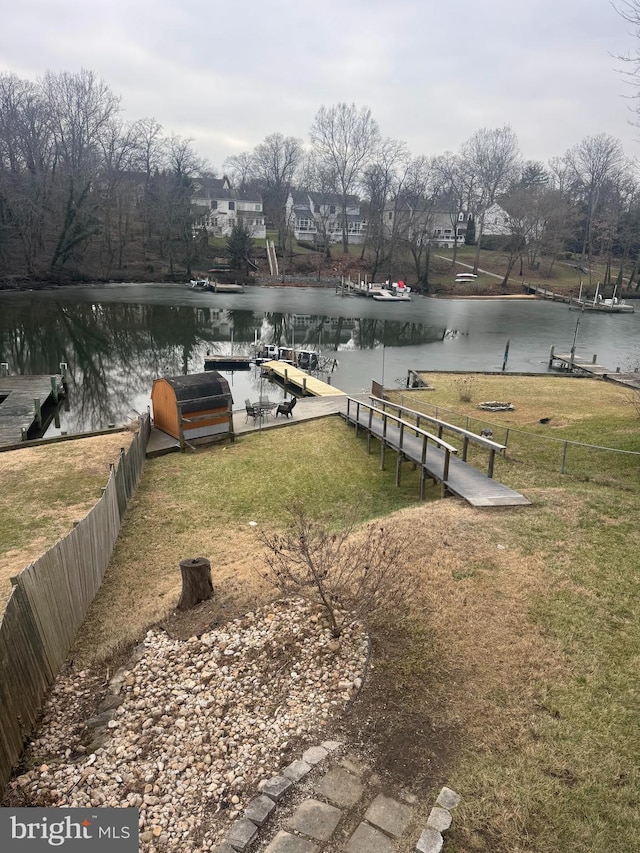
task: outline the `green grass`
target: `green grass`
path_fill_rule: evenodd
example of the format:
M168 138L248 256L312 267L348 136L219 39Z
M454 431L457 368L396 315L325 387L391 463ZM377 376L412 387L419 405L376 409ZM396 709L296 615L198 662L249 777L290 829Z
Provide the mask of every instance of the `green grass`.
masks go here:
M311 516L336 523L355 507L361 521L389 513L417 501L419 496L419 473L406 466L399 489L395 487L395 457L391 453L385 471L380 470L377 447L372 455L367 454L365 438L344 430L342 422L332 419L327 422L302 424L286 431L286 442L277 429L251 434L220 452L201 453L194 456L170 456L151 466L148 488L153 489L156 476L163 483L171 482L171 495L181 508L179 515L187 525L195 510L214 513L220 525L233 524L243 519L282 525L288 517L288 509L295 500L303 501ZM220 494L226 497L221 507ZM336 465L341 473L336 477Z

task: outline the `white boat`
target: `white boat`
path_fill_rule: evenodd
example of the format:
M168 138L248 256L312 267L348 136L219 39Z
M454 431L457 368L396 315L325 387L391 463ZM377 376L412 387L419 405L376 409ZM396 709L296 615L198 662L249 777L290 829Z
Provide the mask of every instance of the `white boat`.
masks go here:
M189 283L192 289L203 290L207 290L210 283L208 278L199 278L195 279L191 279Z
M390 290L382 289L373 293L372 294L372 298L377 301L392 302L407 302L412 300L408 293L400 292L394 292Z

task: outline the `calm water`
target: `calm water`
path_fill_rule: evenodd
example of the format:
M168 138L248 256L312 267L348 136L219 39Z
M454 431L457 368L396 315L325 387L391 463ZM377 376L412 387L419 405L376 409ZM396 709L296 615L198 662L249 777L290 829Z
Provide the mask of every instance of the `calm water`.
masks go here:
M406 382L408 369L443 370L501 370L507 339L510 343L507 371L546 372L550 346L568 352L577 330L576 354L588 358L597 353L599 364L626 369L640 361L640 303L634 315L579 314L560 304L530 300L441 300L417 296L409 303L384 304L360 297L342 297L333 291L310 288L249 288L245 294L195 293L184 285L113 285L40 292L0 293L0 362L7 362L11 373L38 374L58 372L60 362L67 363L70 383L69 411L62 414L60 426L48 432L86 430L128 421L135 412L146 410L154 377L202 371L205 354L248 353L254 340L320 350L326 370L320 377L350 394L370 390L372 378L392 387ZM278 387L265 382L256 371L227 373L236 408L243 408L245 398L267 393L275 400L283 395Z

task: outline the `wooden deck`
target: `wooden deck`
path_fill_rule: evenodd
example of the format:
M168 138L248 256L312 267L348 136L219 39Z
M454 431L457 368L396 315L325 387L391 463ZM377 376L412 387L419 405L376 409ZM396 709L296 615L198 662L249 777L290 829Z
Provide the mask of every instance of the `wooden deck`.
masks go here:
M54 418L59 402L54 398L57 393L58 401L64 398L65 394L62 375L41 375L39 376L0 376L0 446L13 445L22 441L26 438L40 437ZM41 406L40 425L37 414L35 400L38 400Z
M321 397L343 395L342 391L312 376L306 372L290 364L276 360L262 363L261 369L267 374L278 379L286 386L296 387L304 395Z
M358 429L363 429L381 441L381 459L383 465L385 447L389 447L398 453L396 482L399 482L401 460L405 459L421 466L421 494L425 476L441 483L444 491L457 495L474 507L507 506L518 506L529 505L530 501L521 494L489 477L455 455L455 447L453 453L446 451L450 446L433 433L426 433L429 440L425 440L425 431L417 428L415 424L390 416L356 398L348 398L341 412L342 417Z

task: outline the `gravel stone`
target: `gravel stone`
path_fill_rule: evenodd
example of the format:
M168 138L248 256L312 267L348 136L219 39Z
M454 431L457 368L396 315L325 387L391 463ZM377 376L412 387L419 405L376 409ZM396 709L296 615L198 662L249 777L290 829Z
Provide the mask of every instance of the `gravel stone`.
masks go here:
M340 638L340 654L327 654L332 632L319 620L311 621L318 609L301 599L275 602L186 641L174 639L161 629L150 629L130 661L109 680L106 697L95 694L95 682L70 666L56 679L43 706L41 720L25 751L23 766L33 768L10 781L7 788L17 806L52 806L68 808L139 807L140 852L209 853L225 843L232 826L249 826L239 818L261 786L262 792L276 801L287 790L293 778L302 779L312 768L307 761L291 761L291 740L320 744L330 723L355 694L354 679L364 673L369 647L364 627L357 623L345 628ZM101 708L106 725L89 731L85 726L92 713L86 710Z

